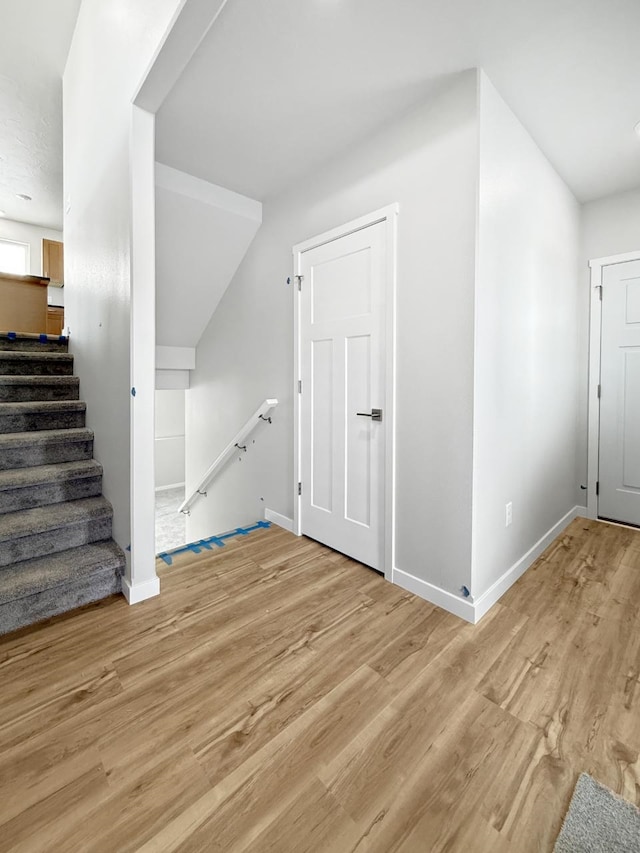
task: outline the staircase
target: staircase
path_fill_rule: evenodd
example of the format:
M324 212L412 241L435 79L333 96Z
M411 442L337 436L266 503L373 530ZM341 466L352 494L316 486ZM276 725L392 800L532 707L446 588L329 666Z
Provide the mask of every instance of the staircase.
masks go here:
M124 553L112 539L112 507L102 495L102 468L93 458L93 433L85 427L86 404L79 401L79 379L73 376L73 356L68 353L67 339L25 334L0 333L0 635L119 592L125 564Z

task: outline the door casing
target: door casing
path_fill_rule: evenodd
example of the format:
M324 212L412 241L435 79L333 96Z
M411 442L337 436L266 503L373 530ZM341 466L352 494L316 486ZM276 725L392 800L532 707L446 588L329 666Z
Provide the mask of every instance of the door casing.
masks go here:
M601 367L601 340L602 306L600 286L602 286L603 269L608 266L631 261L640 260L640 249L638 251L590 260L590 322L589 355L588 406L588 428L587 495L587 518L598 519L598 498L596 491L599 473L600 408L598 395Z
M301 407L298 389L301 376L300 303L297 278L301 273L302 256L305 252L378 223L386 223L386 265L385 282L386 304L386 351L384 408L387 433L385 442L384 549L384 577L393 582L393 569L395 562L395 444L396 422L395 386L396 344L395 327L396 307L397 227L399 205L395 203L363 216L295 245L293 249L294 280L294 366L293 389L294 411L294 481L293 485L294 505L293 532L300 537L302 533L301 499L298 494L298 484L301 480Z

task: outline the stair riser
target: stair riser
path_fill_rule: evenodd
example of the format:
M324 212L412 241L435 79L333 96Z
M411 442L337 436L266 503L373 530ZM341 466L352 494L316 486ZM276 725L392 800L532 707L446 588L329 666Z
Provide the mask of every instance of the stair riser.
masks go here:
M102 487L102 476L86 477L60 482L35 485L0 491L0 514L27 509L31 509L39 506L50 505L78 499L100 496Z
M112 531L112 517L108 516L81 521L48 531L5 541L0 544L0 567L10 565L25 560L59 552L78 546L109 539Z
M6 337L0 337L0 351L45 352L49 352L64 353L68 352L68 340L62 342L55 339L52 339L45 342L41 342L37 339L19 339L11 340Z
M0 409L0 434L56 429L81 428L85 426L86 415L84 411L64 412L36 412L32 413L3 415Z
M0 605L0 634L8 633L24 626L29 625L121 592L121 572L115 572L113 568L109 568L95 571L90 577L76 580L73 584L64 584Z
M76 378L71 382L52 385L44 383L6 384L0 383L0 402L35 402L46 401L79 400L79 382Z
M54 360L34 358L30 358L8 359L4 358L0 350L0 375L14 375L69 376L73 375L73 361L71 358L63 360Z
M49 445L29 445L13 448L6 448L0 455L0 470L9 470L15 468L22 468L43 465L91 459L93 455L93 439L82 441L59 442Z

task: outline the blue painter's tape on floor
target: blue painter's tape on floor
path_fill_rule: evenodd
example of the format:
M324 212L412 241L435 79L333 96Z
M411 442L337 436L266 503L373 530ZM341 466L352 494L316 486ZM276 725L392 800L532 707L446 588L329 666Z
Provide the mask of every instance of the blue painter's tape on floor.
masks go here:
M234 538L238 536L245 536L257 530L270 528L272 523L262 520L251 526L243 528L238 528L232 531L203 539L193 543L189 543L166 552L161 552L157 556L164 561L167 565L171 566L173 562L173 557L186 552L191 552L195 554L200 554L202 549L212 550L212 545L223 548L226 540Z

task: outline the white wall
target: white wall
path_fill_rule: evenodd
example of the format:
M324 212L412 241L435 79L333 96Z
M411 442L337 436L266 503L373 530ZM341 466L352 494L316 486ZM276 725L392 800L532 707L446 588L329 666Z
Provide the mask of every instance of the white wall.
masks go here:
M445 91L417 111L393 123L365 143L340 156L281 196L264 202L262 226L200 342L187 403L187 485L189 490L260 402L271 395L279 399L272 426L262 425L247 453L235 457L188 518L188 538L192 540L261 518L265 506L291 518L293 511L292 385L293 377L293 295L287 277L292 275L292 245L385 205L398 201L397 389L397 567L454 593L470 582L473 365L473 305L477 153L476 74L473 70L453 78Z
M71 332L71 345L81 383L81 395L88 403L87 423L95 432L95 456L104 466L103 491L114 506L114 537L122 547L130 543L130 362L130 315L131 211L130 142L133 97L180 3L176 0L121 0L117 3L83 0L63 78L64 168L66 292L66 322Z
M477 274L476 292L473 500L473 596L480 596L576 504L576 459L578 347L578 274L579 207L573 196L484 74L480 74L480 165ZM505 528L505 504L513 503L513 524Z
M590 285L589 260L636 251L640 251L640 189L633 191L612 195L582 205L580 252L580 303L579 307L580 341L579 423L577 453L578 483L587 484L587 440L588 360ZM580 491L579 498L582 503L586 501L584 492Z
M62 232L33 225L0 218L0 238L28 244L30 248L29 255L30 260L29 269L29 274L38 276L42 276L42 240L46 239L63 242ZM64 288L48 287L48 304L53 305L64 305Z
M157 163L156 168L156 338L158 345L174 347L195 347L257 231L261 223L262 205L256 201Z
M155 484L157 488L184 483L185 479L185 390L156 390L155 397Z

